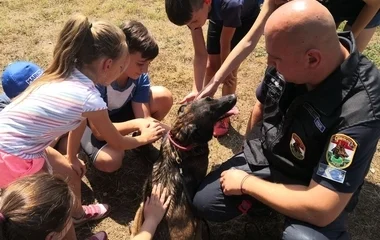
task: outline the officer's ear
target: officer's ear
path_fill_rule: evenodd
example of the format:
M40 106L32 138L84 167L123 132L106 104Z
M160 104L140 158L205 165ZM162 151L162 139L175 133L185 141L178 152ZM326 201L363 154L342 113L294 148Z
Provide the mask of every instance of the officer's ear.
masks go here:
M320 51L321 50L315 49L311 49L307 51L305 57L306 59L305 64L307 65L306 68L309 69L317 69L320 65L322 59L322 55Z

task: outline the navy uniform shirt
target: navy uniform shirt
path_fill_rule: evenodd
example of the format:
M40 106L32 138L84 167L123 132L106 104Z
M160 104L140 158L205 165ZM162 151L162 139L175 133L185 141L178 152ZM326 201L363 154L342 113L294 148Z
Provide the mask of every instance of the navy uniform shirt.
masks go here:
M255 165L270 166L274 171L274 181L309 185L311 179L331 190L346 193L354 193L360 188L369 169L380 135L380 73L374 64L356 50L353 35L348 32L340 34L340 41L350 52L349 57L328 77L316 88L308 92L305 86L285 82L284 78L272 67L268 68L263 81L257 91L257 97L263 105L263 123L261 127L261 137L247 142L244 151L249 163Z
M216 23L222 24L223 26L237 28L241 26L243 21L247 19L251 19L257 16L256 12L259 7L259 4L257 0L213 0L211 4L211 10L208 18Z

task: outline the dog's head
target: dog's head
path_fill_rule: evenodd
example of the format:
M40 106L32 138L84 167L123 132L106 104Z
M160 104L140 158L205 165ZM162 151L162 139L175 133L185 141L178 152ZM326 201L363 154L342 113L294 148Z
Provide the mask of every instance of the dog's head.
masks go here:
M183 146L206 144L212 137L213 131L213 127L217 121L226 116L227 112L233 108L237 100L235 95L228 95L217 99L215 99L208 97L195 101L189 104L183 105L179 108L178 117L171 131L171 135Z

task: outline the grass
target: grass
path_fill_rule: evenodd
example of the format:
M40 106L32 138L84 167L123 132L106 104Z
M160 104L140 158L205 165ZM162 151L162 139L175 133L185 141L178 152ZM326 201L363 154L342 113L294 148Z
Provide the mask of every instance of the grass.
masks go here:
M0 0L0 68L4 69L7 64L17 60L27 60L35 62L45 68L51 60L52 52L59 30L70 15L76 12L80 12L95 18L106 19L118 25L123 21L134 19L143 22L155 37L160 47L160 53L157 59L153 61L149 71L153 85L164 85L172 91L176 103L191 90L191 85L193 77L192 68L192 60L193 52L190 33L186 27L177 27L170 23L166 18L163 1L147 0L143 1L121 0L38 0L25 0L21 1L11 0ZM135 155L128 153L123 168L118 172L111 174L100 173L91 167L83 184L84 203L90 203L95 201L108 203L112 205L113 211L110 217L98 223L81 227L78 232L81 240L95 231L106 230L111 239L129 239L128 223L132 220L141 198L140 191L142 183L151 166ZM213 139L210 145L211 152L210 156L211 168L226 160L239 150L249 114L255 101L254 95L257 84L261 81L266 64L266 55L262 40L257 48L243 64L240 69L237 93L240 113L232 122L232 128L227 136L219 140ZM378 208L380 204L380 150L378 149L361 194L361 200L355 211L349 217L349 228L353 239L380 239L380 212ZM253 221L248 217L244 216L235 220L221 224L211 224L212 239L275 239L282 225L280 221L273 221L273 216L258 218ZM380 67L380 31L377 31L371 43L365 53ZM173 120L179 105L175 104L165 121L170 124ZM282 216L274 215L275 219L279 220Z

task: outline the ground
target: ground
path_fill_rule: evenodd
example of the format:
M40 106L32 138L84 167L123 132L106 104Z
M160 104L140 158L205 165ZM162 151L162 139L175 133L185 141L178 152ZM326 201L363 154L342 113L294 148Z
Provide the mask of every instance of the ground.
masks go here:
M177 27L170 23L166 18L163 1L147 0L143 1L123 0L55 0L0 0L0 69L4 69L10 62L17 60L27 60L32 61L45 68L51 60L52 52L59 31L69 16L77 11L92 17L108 20L118 25L123 21L132 19L142 21L155 37L160 47L160 53L157 59L152 62L149 72L153 85L163 85L170 89L174 96L175 103L169 115L164 121L170 124L174 121L175 114L179 106L178 102L191 90L192 74L192 45L189 30L185 27ZM83 226L79 230L79 240L93 233L104 229L109 235L110 239L129 239L128 223L132 220L141 199L141 183L152 165L129 152L122 170L112 174L104 174L90 168L83 185L84 191L84 203L90 203L95 201L112 204L113 210L110 217L100 222ZM266 62L266 54L261 41L256 49L242 65L238 77L239 81L237 90L239 114L232 122L232 127L227 137L219 139L213 139L210 145L210 169L226 160L239 150L251 108L256 101L254 95L255 88L261 80ZM378 149L363 188L359 205L349 218L349 228L353 239L380 239L380 210L380 150ZM251 219L245 216L224 224L211 224L212 239L275 239L281 225L280 221L273 221L272 218L281 219L280 215ZM365 53L380 67L380 30L376 34Z

